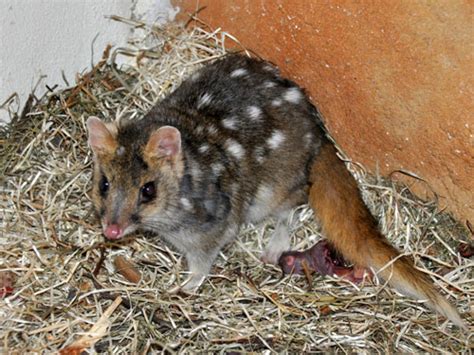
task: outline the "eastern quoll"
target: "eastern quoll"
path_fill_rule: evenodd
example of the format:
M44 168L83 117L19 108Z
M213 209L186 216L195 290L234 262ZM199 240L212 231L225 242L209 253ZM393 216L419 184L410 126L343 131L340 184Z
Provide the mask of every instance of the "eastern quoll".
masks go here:
M268 62L237 55L228 55L197 71L141 119L123 123L104 123L96 117L88 118L89 143L94 153L93 201L101 221L105 238L118 239L138 229L155 232L185 254L191 275L184 287L186 291L197 288L207 275L219 251L237 236L241 225L248 222L257 223L271 216L277 219L275 230L262 256L265 262L283 265L284 271L298 265L306 257L322 258L322 251L305 254L283 253L290 249L288 223L290 209L308 201L314 210L331 245L347 259L359 266L371 268L401 291L418 299L427 299L431 306L460 326L465 327L458 313L436 290L429 279L405 257L398 258L387 267L382 268L400 255L378 231L376 222L362 201L355 182L322 130L320 117L302 90L293 82L280 76L278 70Z

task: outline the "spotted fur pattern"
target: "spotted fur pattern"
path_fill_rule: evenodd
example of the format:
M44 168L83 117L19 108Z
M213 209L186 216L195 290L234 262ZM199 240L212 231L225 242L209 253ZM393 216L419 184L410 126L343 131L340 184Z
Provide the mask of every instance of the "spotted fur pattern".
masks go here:
M218 251L236 236L240 225L247 222L258 222L273 215L281 220L272 244L263 256L269 261L277 263L279 255L288 245L285 217L292 207L307 201L309 170L321 144L323 135L318 114L301 89L293 82L280 76L276 68L266 62L237 55L230 55L203 68L184 81L178 88L140 120L121 124L113 128L107 127L112 137L102 138L100 123L89 124L89 139L95 154L94 202L105 230L109 225L120 226L120 237L137 228L157 233L185 254L193 276L187 288L196 287L207 274ZM180 150L171 160L146 154L153 132L164 126L174 127L180 133ZM146 203L140 202L140 189L148 182L155 182L156 198ZM105 175L109 184L107 194L101 194L99 187L100 181ZM101 144L108 145L109 149L102 149Z

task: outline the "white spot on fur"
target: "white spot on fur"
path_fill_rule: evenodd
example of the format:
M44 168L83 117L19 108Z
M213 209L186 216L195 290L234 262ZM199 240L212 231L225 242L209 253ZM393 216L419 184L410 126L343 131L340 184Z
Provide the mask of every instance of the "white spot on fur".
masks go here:
M201 135L203 133L204 129L204 127L202 126L197 126L195 130L195 133L199 135Z
M244 148L238 143L234 140L232 139L228 139L226 142L226 148L229 154L230 154L239 160L244 156L245 152Z
M117 156L122 156L125 152L125 147L121 146L117 148L116 152Z
M256 147L254 151L254 157L257 162L261 164L264 160L264 148L260 146L261 147Z
M214 163L211 165L211 169L213 173L215 176L219 176L223 169L224 168L222 164L218 163Z
M207 130L210 136L211 135L216 135L218 132L217 128L213 125L209 125L207 128Z
M278 107L281 106L282 102L282 100L280 99L276 99L272 100L272 106Z
M191 166L190 165L191 174L194 178L199 179L202 175L202 171L199 166L197 162L194 162L190 164Z
M267 71L275 74L279 74L279 69L274 66L270 64L265 64L263 67L263 69Z
M312 142L313 138L313 134L311 133L307 133L306 135L305 133L304 139L306 147L310 147L309 146Z
M270 149L274 149L278 148L285 139L285 135L280 131L279 130L276 130L272 133L271 137L267 139L267 144L269 145Z
M188 211L192 210L193 207L190 201L189 200L189 199L183 197L183 198L180 199L180 202L184 209Z
M276 86L276 83L272 81L266 81L263 85L264 88L271 88Z
M283 96L284 100L285 100L291 103L296 104L300 102L303 96L300 90L296 87L292 87L285 92Z
M238 125L238 119L235 117L229 117L222 120L222 125L226 128L232 130L236 130Z
M200 153L204 153L208 151L209 150L209 146L208 144L204 144L202 145L201 145L198 149Z
M241 69L237 69L232 72L231 72L230 76L233 77L239 77L247 74L248 73L246 69L240 68Z
M253 105L247 107L247 112L251 119L255 121L260 119L261 118L262 110L258 107Z
M211 102L212 98L212 95L208 93L205 93L199 97L198 102L197 108L199 109L200 108L207 105Z

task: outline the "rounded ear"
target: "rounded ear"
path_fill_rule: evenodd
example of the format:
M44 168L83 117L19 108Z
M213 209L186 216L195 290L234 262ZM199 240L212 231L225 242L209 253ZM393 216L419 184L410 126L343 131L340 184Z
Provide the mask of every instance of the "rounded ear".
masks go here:
M117 147L117 143L115 137L115 127L111 127L110 124L106 124L96 117L90 116L86 122L88 131L88 140L89 144L96 155L107 154L113 154Z
M178 129L174 127L170 126L163 126L158 129L151 134L148 141L144 151L145 155L151 158L174 158L181 153L181 135Z

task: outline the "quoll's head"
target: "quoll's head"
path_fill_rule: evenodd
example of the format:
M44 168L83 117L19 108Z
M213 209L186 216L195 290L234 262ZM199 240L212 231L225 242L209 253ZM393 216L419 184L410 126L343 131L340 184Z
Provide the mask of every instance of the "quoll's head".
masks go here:
M114 123L105 123L95 117L91 117L87 120L88 136L88 141L94 156L94 171L92 195L94 206L99 216L103 229L104 236L109 239L119 239L141 227L148 229L156 230L162 221L167 218L174 205L173 201L178 199L179 186L178 182L183 170L180 132L175 127L165 126L156 129L150 133L145 132L135 125L130 124L122 126Z

